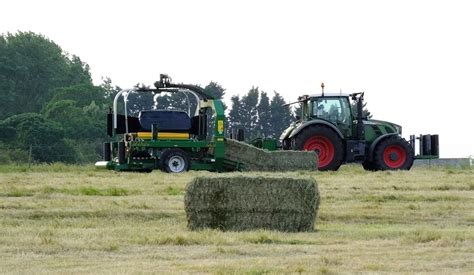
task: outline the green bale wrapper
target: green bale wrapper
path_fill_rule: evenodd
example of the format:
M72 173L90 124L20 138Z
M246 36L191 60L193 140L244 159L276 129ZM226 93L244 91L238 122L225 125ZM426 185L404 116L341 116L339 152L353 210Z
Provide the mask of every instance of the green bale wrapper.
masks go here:
M185 197L185 207L189 229L194 230L206 228L220 229L226 231L236 231L260 229L276 230L290 232L313 231L315 220L319 204L319 193L316 181L309 177L290 177L284 174L277 174L270 176L228 175L223 174L217 176L196 178L187 185Z
M317 154L313 151L293 151L289 150L281 151L270 151L264 150L237 140L227 139L225 142L225 158L232 161L242 163L244 171L284 171L307 170L317 171L318 161Z

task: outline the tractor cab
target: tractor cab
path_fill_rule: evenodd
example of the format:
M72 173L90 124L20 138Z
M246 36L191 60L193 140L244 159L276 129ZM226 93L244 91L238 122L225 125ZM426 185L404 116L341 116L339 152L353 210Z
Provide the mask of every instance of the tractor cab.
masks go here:
M348 137L352 135L352 126L354 119L351 109L348 95L326 95L324 96L310 96L308 102L308 114L306 117L310 119L319 119L327 121L333 124L340 129L344 136Z
M300 103L301 111L301 116L297 117L300 124L310 121L318 121L329 124L338 129L344 138L357 139L363 139L364 132L364 121L368 119L363 116L363 112L362 110L364 93L342 94L328 93L324 94L324 89L322 94L304 95L299 97L297 102ZM353 105L357 106L357 112L355 115L352 108L351 101ZM360 116L359 113L359 105L360 107Z

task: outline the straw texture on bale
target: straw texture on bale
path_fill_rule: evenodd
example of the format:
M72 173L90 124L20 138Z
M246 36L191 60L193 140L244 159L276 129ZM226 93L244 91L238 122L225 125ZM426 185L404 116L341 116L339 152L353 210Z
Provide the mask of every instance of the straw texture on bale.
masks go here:
M225 144L225 158L232 161L243 163L243 171L284 171L307 170L317 170L318 161L317 154L313 151L296 151L286 150L272 151L264 150L248 144L231 139L226 139Z
M274 176L258 176L254 177L241 175L231 176L197 177L186 186L185 204L188 226L191 230L206 228L220 229L226 231L236 231L258 229L276 230L288 232L313 231L315 220L319 204L319 193L317 184L313 178L291 177L278 174Z

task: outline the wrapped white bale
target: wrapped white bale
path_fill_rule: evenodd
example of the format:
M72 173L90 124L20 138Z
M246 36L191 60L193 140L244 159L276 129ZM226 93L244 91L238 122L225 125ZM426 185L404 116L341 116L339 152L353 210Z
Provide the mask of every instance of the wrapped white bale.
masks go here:
M225 158L235 162L239 162L243 164L243 170L248 171L284 171L307 170L317 171L318 159L317 154L313 151L294 151L290 150L278 151L272 151L264 150L237 140L227 139L225 142Z
M290 232L313 231L319 203L319 193L316 181L309 177L290 177L284 174L277 174L270 176L254 176L221 174L217 176L196 178L186 186L185 204L188 226L191 230L210 228L234 231L260 229L276 230Z

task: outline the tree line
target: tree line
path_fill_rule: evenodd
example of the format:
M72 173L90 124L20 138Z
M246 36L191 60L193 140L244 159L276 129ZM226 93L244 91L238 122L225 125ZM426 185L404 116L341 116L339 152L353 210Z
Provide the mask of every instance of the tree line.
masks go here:
M68 54L58 45L42 35L31 32L20 32L13 34L9 33L0 35L0 163L8 163L25 162L31 160L38 162L54 162L58 161L67 163L92 162L101 157L102 143L110 138L106 134L106 116L114 97L120 88L112 83L111 78L105 78L99 86L93 84L89 65L75 55ZM247 138L265 137L278 137L293 119L293 115L282 96L276 92L271 96L253 86L244 96L235 95L231 97L231 106L226 107L228 111L227 121L228 129L237 128L244 128ZM185 98L182 94L160 96L157 101L161 108L169 109L174 105L184 106ZM203 88L217 98L224 98L225 88L215 82L211 82ZM129 106L132 114L147 104L146 99L139 97L134 105Z

